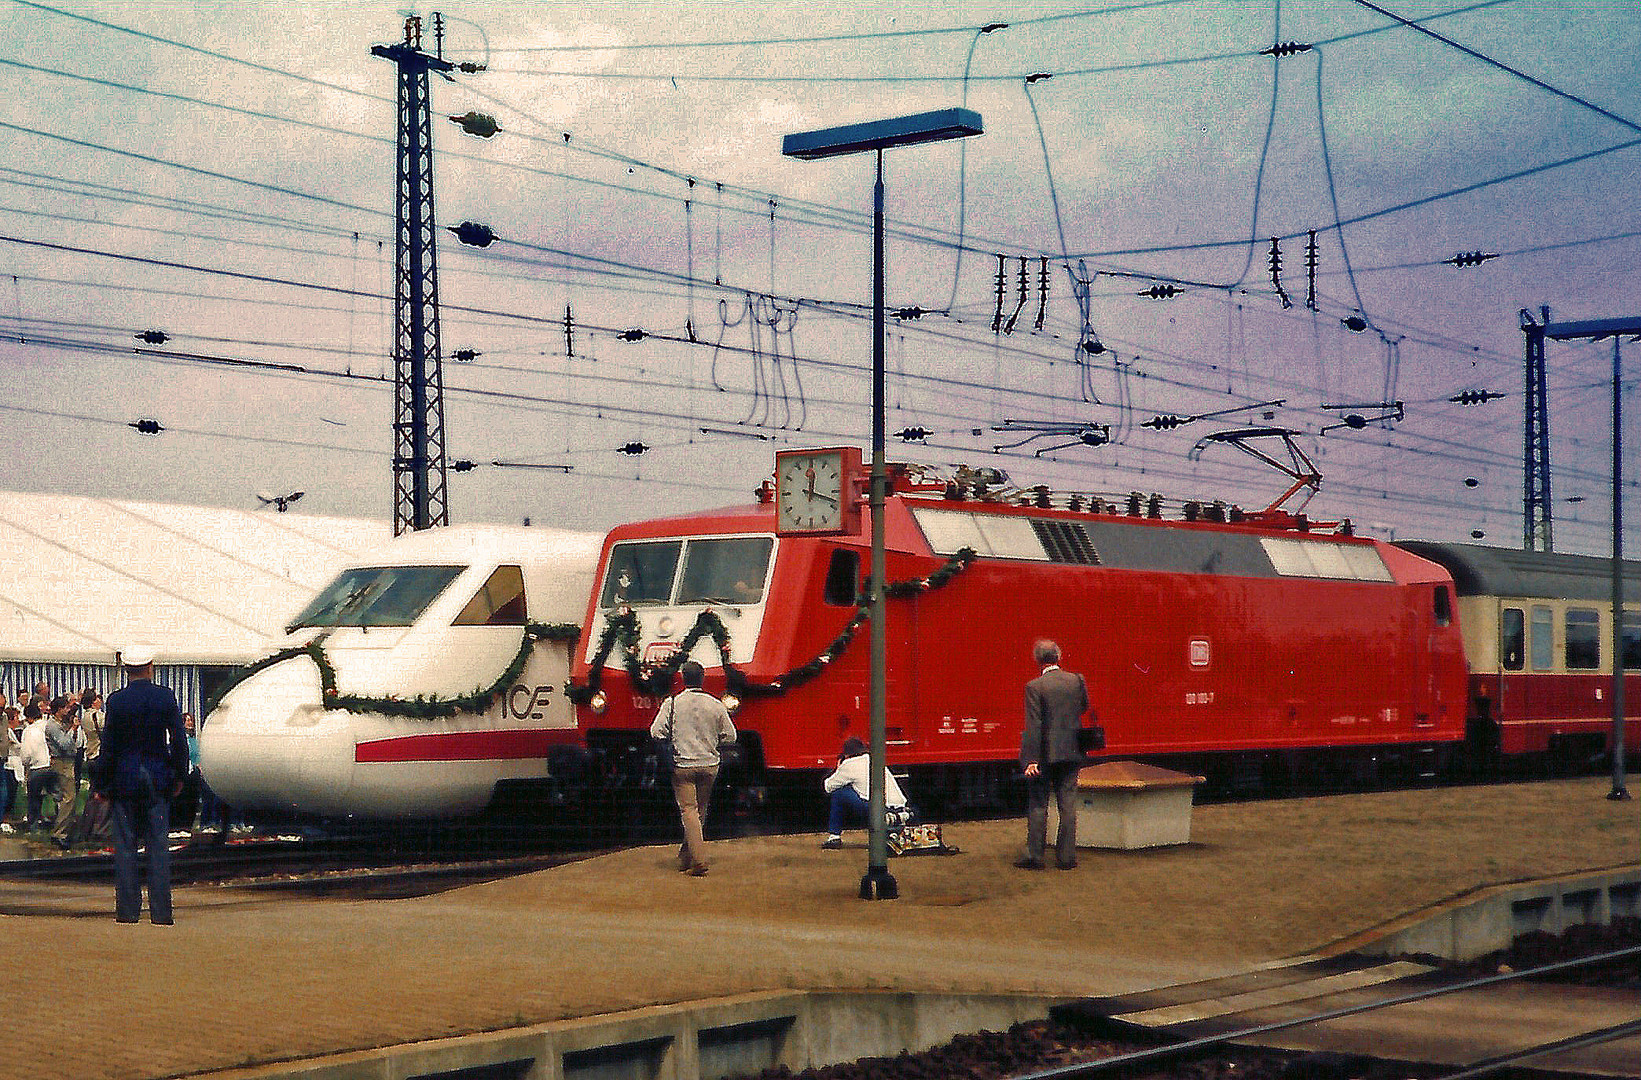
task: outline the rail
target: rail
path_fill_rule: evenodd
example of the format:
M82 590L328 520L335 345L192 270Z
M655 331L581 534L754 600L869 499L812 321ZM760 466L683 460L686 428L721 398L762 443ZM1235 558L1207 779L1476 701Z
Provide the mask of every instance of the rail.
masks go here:
M1377 1001L1330 1010L1299 1018L1251 1026L1237 1030L1111 1056L1094 1061L1061 1066L1019 1076L1014 1080L1068 1080L1095 1075L1109 1069L1177 1056L1285 1030L1502 983L1641 954L1641 945L1627 948L1413 992ZM1628 1030L1595 1040L1595 1031L1574 1037L1595 1042L1622 1037ZM1547 1047L1535 1047L1524 1056L1536 1056L1553 1051ZM1470 1068L1502 1067L1510 1062L1496 1060L1496 1064L1480 1063ZM1460 1073L1443 1079L1454 1080L1470 1073ZM1623 1028L1641 1026L1641 1020L1634 1025L1619 1025Z

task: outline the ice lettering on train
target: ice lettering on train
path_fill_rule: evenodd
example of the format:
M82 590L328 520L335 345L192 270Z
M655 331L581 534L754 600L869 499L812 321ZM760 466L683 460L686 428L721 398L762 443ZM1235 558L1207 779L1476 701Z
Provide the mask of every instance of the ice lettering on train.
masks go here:
M551 685L529 686L520 684L513 687L509 692L506 699L508 712L516 719L543 719L545 714L544 710L555 688Z

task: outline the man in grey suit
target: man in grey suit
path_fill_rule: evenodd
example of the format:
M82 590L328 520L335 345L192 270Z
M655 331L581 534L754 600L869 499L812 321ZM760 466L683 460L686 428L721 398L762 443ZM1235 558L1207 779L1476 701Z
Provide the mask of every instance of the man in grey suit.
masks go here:
M1084 677L1060 668L1061 651L1056 642L1045 639L1035 642L1032 655L1043 671L1026 685L1025 718L1020 759L1027 782L1027 851L1014 866L1034 870L1043 870L1050 790L1055 794L1058 817L1056 861L1059 870L1076 868L1076 779L1084 760L1078 739L1082 716L1090 706Z

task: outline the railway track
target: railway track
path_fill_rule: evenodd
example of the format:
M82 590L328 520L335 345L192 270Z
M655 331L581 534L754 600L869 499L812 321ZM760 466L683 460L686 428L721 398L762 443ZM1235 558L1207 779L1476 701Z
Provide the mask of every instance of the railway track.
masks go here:
M223 843L198 837L172 848L172 880L174 885L221 885L252 890L381 899L423 895L464 885L544 869L601 854L609 848L551 848L538 843L535 850L505 850L491 843L480 849L384 844L382 836L337 838L268 837ZM84 854L0 861L0 882L106 883L113 878L112 853L92 852Z

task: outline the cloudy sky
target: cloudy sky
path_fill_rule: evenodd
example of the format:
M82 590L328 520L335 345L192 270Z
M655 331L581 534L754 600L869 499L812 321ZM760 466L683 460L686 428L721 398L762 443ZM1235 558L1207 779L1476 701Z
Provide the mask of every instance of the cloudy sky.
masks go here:
M448 459L476 465L448 478L451 520L531 521L581 528L744 501L782 447L869 442L870 159L799 162L780 155L783 134L963 104L984 116L983 137L888 154L889 307L925 313L889 325L890 457L934 466L995 465L1022 485L1266 505L1289 479L1209 434L1252 425L1288 428L1325 477L1312 514L1351 517L1376 534L1521 543L1522 308L1568 320L1640 315L1641 11L1632 2L1383 4L1430 34L1353 1L1092 3L520 3L450 6L444 56L486 67L433 83L438 223L485 222L498 240L483 250L440 236ZM367 3L0 3L0 448L5 488L254 507L256 492L306 491L303 511L391 518L394 68L369 48L402 40L405 8ZM1550 421L1558 548L1608 552L1612 342L1550 346ZM1641 344L1627 343L1627 445L1641 448ZM1641 550L1640 459L1631 452L1629 551ZM475 110L494 117L501 131L481 140L445 118ZM1447 400L1468 390L1503 395L1472 407ZM1448 262L1467 251L1499 256L1474 267ZM1283 57L1263 52L1288 41L1314 47ZM1081 432L1109 430L1109 445L1085 446Z

